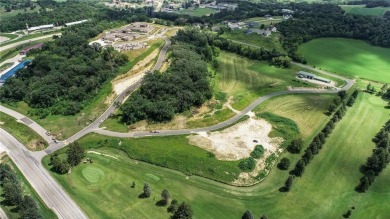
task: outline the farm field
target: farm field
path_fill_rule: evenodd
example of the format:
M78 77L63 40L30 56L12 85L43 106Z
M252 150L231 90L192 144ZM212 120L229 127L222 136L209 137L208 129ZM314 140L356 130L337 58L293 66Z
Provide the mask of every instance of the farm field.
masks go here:
M363 41L339 38L323 38L319 39L316 39L303 44L299 47L298 52L303 55L307 60L309 65L311 65L333 72L351 77L358 77L380 82L389 83L390 81L390 75L388 70L390 69L390 49L372 46Z
M4 156L0 159L0 163L4 163L10 165L16 173L18 177L20 180L22 186L23 194L31 196L34 199L38 206L39 212L43 217L43 218L52 219L57 218L53 211L50 210L43 202L35 191L24 177L23 175L12 161L8 156ZM4 200L2 187L0 187L0 200L1 206L2 208L10 219L17 218L19 218L19 214L17 213L17 209L15 209L15 206L11 206L4 203Z
M245 34L244 30L232 30L230 31L225 31L222 35L224 38L232 40L237 41L243 42L255 45L256 46L263 47L266 49L272 50L275 49L280 52L284 52L284 50L281 45L279 41L280 34L278 33L272 33L271 36L267 37L254 33L249 34Z
M386 11L390 11L390 7L380 7L370 8L366 8L365 5L341 5L340 7L345 11L348 13L355 14L364 15L379 16L383 16Z
M371 153L375 145L370 141L388 118L388 110L383 107L387 104L378 97L364 93L360 93L353 107L348 110L343 120L338 123L321 151L307 167L302 177L295 180L292 189L289 193L280 193L278 190L288 176L288 172L273 169L268 177L261 183L255 186L243 188L229 186L195 176L186 176L178 172L137 161L129 159L128 155L111 147L102 140L100 149L92 140L89 144L94 145L94 150L113 156L119 159L91 154L86 155L94 160L93 164L81 164L72 170L71 174L65 175L52 174L91 218L117 218L121 217L168 218L169 215L164 207L156 206L156 202L160 200L160 194L163 189L167 189L173 198L190 203L194 212L194 218L240 218L244 211L250 210L256 218L263 214L270 218L341 218L344 213L353 206L352 217L357 218L389 218L390 214L387 210L390 206L387 200L390 194L390 190L387 186L390 182L390 168L385 169L365 194L355 193L354 188L362 175L359 171L359 167ZM152 190L152 197L145 199L141 199L137 196L142 193L142 187L144 183L150 183ZM282 154L290 159L293 165L300 155ZM47 166L49 156L42 161ZM134 189L130 187L133 181L137 184ZM96 170L94 176L91 175L91 170ZM153 137L149 141L155 141ZM175 157L173 153L169 156Z

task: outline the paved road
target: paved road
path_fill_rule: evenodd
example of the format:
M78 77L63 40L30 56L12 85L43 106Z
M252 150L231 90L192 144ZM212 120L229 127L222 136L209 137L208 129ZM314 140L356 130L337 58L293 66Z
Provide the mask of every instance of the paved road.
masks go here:
M0 130L0 144L8 150L8 154L9 156L17 166L22 173L28 180L37 193L48 206L50 208L56 213L59 218L69 219L72 218L82 219L87 217L67 194L50 175L38 160L31 156L31 152L26 149L25 146L8 133L1 129Z
M61 35L61 33L54 33L56 34L52 34L39 37L34 38L21 41L10 44L3 46L0 45L0 52L1 52L8 49L21 45L27 43L43 39L52 37L54 35Z

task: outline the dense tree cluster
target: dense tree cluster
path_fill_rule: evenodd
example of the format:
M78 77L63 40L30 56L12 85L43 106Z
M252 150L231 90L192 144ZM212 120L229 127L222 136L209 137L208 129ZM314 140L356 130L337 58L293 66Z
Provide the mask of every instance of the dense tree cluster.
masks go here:
M376 147L373 151L372 155L368 158L365 164L361 166L360 170L364 175L360 180L359 185L355 189L359 192L365 192L374 181L376 176L378 176L383 170L390 162L390 119L376 135L373 139L373 141L376 145Z
M206 62L202 59L202 55L195 52L195 48L190 45L177 42L173 45L171 57L173 61L167 71L162 74L159 72L154 72L146 75L139 90L132 94L126 102L121 106L122 116L122 121L129 124L146 119L159 122L171 120L175 113L180 113L190 109L193 106L199 106L207 100L211 98L212 94L208 79L209 75Z
M191 206L185 202L182 202L177 208L176 210L171 217L171 219L191 219L193 214L193 212Z
M264 147L261 145L256 145L254 149L250 154L250 156L254 158L254 159L258 159L262 157L264 153Z
M7 164L0 163L0 185L3 191L5 200L5 204L13 205L17 207L20 218L27 219L38 219L42 218L38 210L38 207L34 199L29 196L23 194L21 183L14 170Z
M291 174L282 188L281 187L282 191L289 191L291 187L294 178L293 176L301 177L304 172L305 167L308 165L315 155L319 153L325 143L326 139L330 134L334 128L336 123L341 120L345 113L347 108L347 103L352 103L348 106L352 106L358 94L358 91L354 91L348 99L346 93L339 93L338 97L342 98L337 110L334 114L332 118L325 126L320 133L315 136L310 144L306 149L300 160L299 159L294 168L290 173Z
M238 166L241 170L245 172L249 172L253 170L255 168L256 164L256 162L253 157L249 157L249 158L242 159L239 163Z
M75 142L70 144L68 149L65 154L67 154L66 159L62 158L61 159L57 153L52 154L50 158L50 162L53 171L59 173L59 174L63 174L68 173L70 169L72 166L76 166L81 162L85 155L84 150L79 144L78 142Z
M277 165L277 167L281 170L287 170L290 166L290 160L288 158L284 157L283 157Z
M35 58L31 65L15 74L15 77L9 78L0 89L0 100L5 102L24 101L35 110L29 113L37 114L42 118L49 114L62 115L73 115L80 111L89 100L93 98L102 86L111 78L117 74L116 67L124 65L128 61L127 56L122 55L111 47L101 50L88 45L88 38L93 34L83 29L82 33L73 31L66 32L59 38L50 43L46 43L41 50L34 54Z

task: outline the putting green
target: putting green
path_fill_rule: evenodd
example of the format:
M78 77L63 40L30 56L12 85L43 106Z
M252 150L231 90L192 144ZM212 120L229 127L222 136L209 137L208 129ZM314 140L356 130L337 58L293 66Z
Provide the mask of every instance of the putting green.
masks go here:
M390 83L390 76L389 72L390 66L390 49L370 45L364 41L340 38L322 38L320 39L316 39L303 44L299 47L298 52L303 55L307 60L309 65L312 65L323 69L352 77L359 77L375 81Z
M92 166L87 166L82 170L82 174L85 179L90 182L93 183L99 182L104 176L105 175L103 171L99 168Z
M145 174L146 178L149 179L150 179L156 182L160 181L160 178L157 176L153 174L149 173Z

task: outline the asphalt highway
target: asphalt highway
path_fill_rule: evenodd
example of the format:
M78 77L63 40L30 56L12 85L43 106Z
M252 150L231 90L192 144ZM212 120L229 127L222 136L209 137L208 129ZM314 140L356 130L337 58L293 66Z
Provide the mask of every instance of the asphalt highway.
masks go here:
M28 151L23 144L22 144L10 134L1 129L0 130L0 142L1 146L7 149L8 155L14 162L19 169L28 180L29 182L48 207L52 209L57 215L60 218L68 219L73 218L82 219L87 217L75 203L50 175L43 166L40 161L31 156L31 151Z

